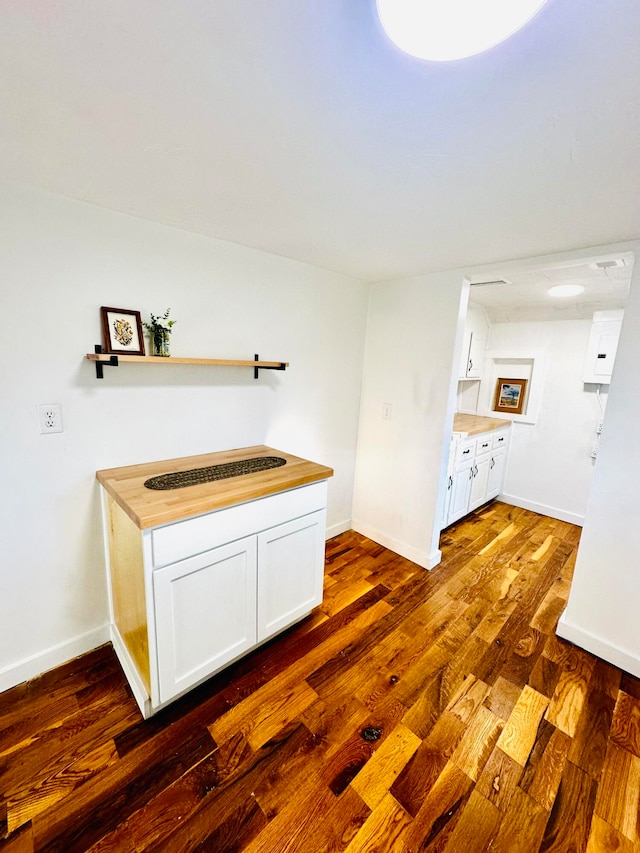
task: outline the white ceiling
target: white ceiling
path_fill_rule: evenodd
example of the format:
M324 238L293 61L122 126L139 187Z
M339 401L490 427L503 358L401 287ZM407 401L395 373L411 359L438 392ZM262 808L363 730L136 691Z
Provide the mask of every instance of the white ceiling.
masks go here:
M623 253L615 256L624 266L605 268L595 268L595 263L566 263L559 266L525 270L501 269L494 274L471 275L470 302L481 306L491 323L591 319L595 311L623 309L626 302L634 260L633 253ZM580 295L568 298L555 298L548 295L549 288L561 284L581 284L585 289ZM508 283L491 285L477 283L501 278ZM613 261L613 257L600 257L599 261Z
M370 281L636 239L640 220L640 3L636 0L551 0L523 30L486 54L451 63L429 64L401 54L384 38L372 0L0 0L0 176L99 205L294 258Z

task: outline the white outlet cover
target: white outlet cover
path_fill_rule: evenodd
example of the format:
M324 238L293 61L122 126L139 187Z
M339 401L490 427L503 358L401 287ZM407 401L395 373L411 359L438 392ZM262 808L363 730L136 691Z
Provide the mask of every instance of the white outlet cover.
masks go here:
M62 412L60 404L42 404L37 406L39 427L41 434L46 434L59 433L63 432Z

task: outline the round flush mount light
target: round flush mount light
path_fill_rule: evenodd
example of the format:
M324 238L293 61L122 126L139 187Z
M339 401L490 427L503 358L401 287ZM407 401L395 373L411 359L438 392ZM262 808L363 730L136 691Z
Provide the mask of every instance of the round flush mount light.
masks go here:
M548 290L549 295L555 298L566 298L579 295L585 290L584 286L576 284L567 284L565 285L558 285L553 287Z
M404 52L421 59L440 61L454 60L478 54L503 41L518 30L540 10L548 0L454 0L376 0L379 18L387 35Z

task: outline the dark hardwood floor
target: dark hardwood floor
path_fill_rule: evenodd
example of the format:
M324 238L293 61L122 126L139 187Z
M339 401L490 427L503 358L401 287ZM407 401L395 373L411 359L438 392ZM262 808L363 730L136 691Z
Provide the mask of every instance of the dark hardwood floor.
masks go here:
M444 532L442 564L430 573L351 531L327 542L325 602L309 618L148 721L142 721L110 645L0 695L0 849L9 853L78 853L82 851L321 853L328 851L495 853L640 851L638 810L640 789L640 681L557 638L553 631L567 598L579 535L577 527L495 502Z

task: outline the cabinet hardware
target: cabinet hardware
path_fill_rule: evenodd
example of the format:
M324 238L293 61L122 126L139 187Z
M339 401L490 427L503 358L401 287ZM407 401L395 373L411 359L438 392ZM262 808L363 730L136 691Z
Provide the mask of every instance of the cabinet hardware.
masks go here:
M492 457L491 461L490 468L493 468L495 464L495 458Z

